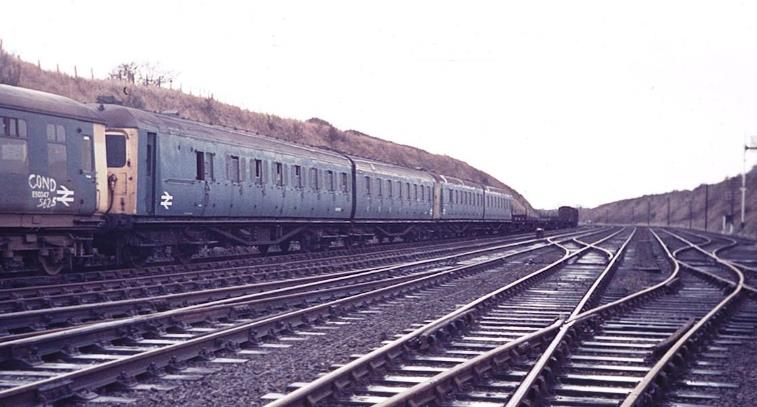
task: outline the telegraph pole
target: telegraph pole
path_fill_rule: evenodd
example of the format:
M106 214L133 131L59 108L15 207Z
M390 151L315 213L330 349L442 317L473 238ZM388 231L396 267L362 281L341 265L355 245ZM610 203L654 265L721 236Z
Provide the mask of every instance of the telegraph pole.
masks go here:
M671 213L670 202L670 196L668 193L667 198L667 226L670 226L670 217Z
M706 184L704 184L704 230L707 230L707 209L708 211L707 205L709 204L710 198L710 186Z
M693 203L693 199L691 199L689 201L689 229L693 228L692 227L693 213L693 209L692 205ZM691 194L693 195L693 193ZM693 196L691 197L693 198Z

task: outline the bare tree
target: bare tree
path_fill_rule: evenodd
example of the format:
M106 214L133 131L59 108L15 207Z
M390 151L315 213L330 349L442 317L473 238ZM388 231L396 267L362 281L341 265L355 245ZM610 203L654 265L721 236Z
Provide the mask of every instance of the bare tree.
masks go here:
M115 79L139 85L160 87L172 84L176 76L174 72L162 69L155 64L145 63L138 64L133 62L119 64L109 75L110 79Z
M123 63L118 65L109 75L109 79L115 79L135 84L138 77L139 68L137 64L133 62L128 63Z

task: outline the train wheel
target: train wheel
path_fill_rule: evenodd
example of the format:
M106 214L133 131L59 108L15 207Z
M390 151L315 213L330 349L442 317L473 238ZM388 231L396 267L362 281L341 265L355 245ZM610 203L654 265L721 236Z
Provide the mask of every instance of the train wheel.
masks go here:
M61 260L61 261L54 260L47 256L39 256L39 263L40 265L47 275L54 276L59 274L65 266L65 262Z
M62 250L52 250L47 254L38 254L38 262L39 264L46 274L51 276L58 275L62 271L66 264L64 256Z
M147 259L151 256L151 251L134 247L128 246L123 249L124 257L124 261L131 266L136 267L143 267L147 263Z
M180 263L185 265L190 263L192 258L196 253L195 247L183 245L179 245L172 248L172 254L175 259Z

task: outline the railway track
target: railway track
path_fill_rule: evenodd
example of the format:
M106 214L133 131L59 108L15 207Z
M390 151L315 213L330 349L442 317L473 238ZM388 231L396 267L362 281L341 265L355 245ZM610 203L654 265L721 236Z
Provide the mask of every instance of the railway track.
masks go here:
M365 283L360 287L336 287L330 292L323 290L281 295L261 300L242 297L154 314L95 324L17 340L0 344L0 377L13 378L0 383L0 403L19 405L75 398L89 399L98 397L87 391L115 383L134 389L141 387L133 378L147 373L165 378L197 376L197 371L182 369L182 362L199 357L224 363L229 361L214 357L216 352L233 352L238 358L261 353L265 338L304 330L335 317L348 310L430 290L442 284L462 281L469 276L500 264L510 258L558 244L551 237L549 244L539 246L517 243L498 253L488 249L464 256L457 263L411 275L393 277L378 287ZM586 235L609 232L587 232ZM568 242L574 237L563 237Z
M428 385L482 355L495 351L505 344L522 344L523 338L530 338L537 332L554 332L577 305L582 308L589 300L584 294L602 285L605 277L611 273L632 235L631 230L624 233L619 231L578 250L573 250L563 245L565 253L561 259L509 285L480 298L373 351L307 384L293 384L294 391L286 395L271 395L271 406L300 405L341 405L400 404L412 401L402 399L410 393L413 404L417 402L415 389ZM608 242L611 250L599 245ZM428 397L423 389L421 399Z
M675 257L689 268L708 274L713 277L735 284L743 277L744 283L744 289L753 294L757 291L757 270L733 259L726 259L721 257L721 253L739 247L739 243L734 239L720 236L712 238L695 234L691 232L670 231L666 230L664 232L686 245L686 250ZM737 268L742 274L735 274L729 267ZM751 250L740 249L740 253L752 253ZM701 243L697 244L689 240L690 236ZM757 256L757 251L753 254Z
M739 388L750 387L753 383L753 360L747 354L750 344L757 342L757 301L753 297L739 300L722 321L717 324L698 346L693 355L693 362L680 366L676 376L671 381L665 393L659 399L659 403L665 406L696 405L747 405L750 401L745 398L737 399ZM750 400L754 402L754 394Z
M280 296L286 294L374 282L363 288L368 289L396 282L386 278L404 275L409 279L434 267L448 266L452 262L474 256L491 255L520 246L539 247L538 239L517 239L513 243L485 244L473 249L458 247L416 253L405 258L401 257L388 258L383 261L392 261L396 265L361 268L365 263L351 264L357 269L332 273L318 274L303 272L306 276L265 281L261 276L251 276L253 282L240 281L236 278L216 277L211 280L183 284L185 292L169 293L159 289L156 293L143 287L130 288L139 295L126 299L111 298L102 292L81 290L68 294L59 294L78 304L82 299L93 298L95 302L55 307L51 297L21 298L5 301L9 306L15 303L17 308L24 304L49 305L52 307L4 313L0 315L0 324L7 334L3 341L48 330L52 330L109 319L141 315L204 303L240 298L249 300ZM323 273L328 265L318 265L317 270ZM232 285L218 284L218 278ZM243 284L234 285L235 281ZM578 232L584 234L593 232ZM46 287L42 291L51 289Z
M688 247L706 255L715 263L722 268L722 273L715 273L687 266L685 267L715 283L725 286L722 300L705 315L683 332L679 339L672 344L624 401L623 406L646 405L663 402L666 397L675 399L677 392L671 392L675 386L687 386L687 391L696 386L698 392L717 392L724 387L732 387L733 383L724 383L719 381L723 374L716 369L698 369L694 372L700 380L686 384L684 375L692 372L687 369L687 365L712 367L711 358L720 359L725 358L727 349L715 348L715 352L706 352L707 339L718 335L726 325L730 316L738 313L739 306L757 293L754 288L744 284L744 275L740 269L730 262L722 259L717 255L718 247L710 252L691 242L687 242ZM708 402L707 398L696 398L697 392L687 392L686 396L699 402ZM671 232L667 233L681 241L687 241ZM730 273L730 278L723 277L723 273ZM701 380L705 376L708 380Z
M528 296L529 290L523 290L484 311L478 310L440 335L432 329L438 322L424 326L307 384L294 384L288 395L270 395L274 401L268 406L329 405L356 405L375 404L385 406L406 405L489 406L510 405L648 405L659 400L663 383L675 377L669 365L683 361L679 353L687 344L712 332L714 321L730 304L746 304L743 312L736 312L731 325L723 325L714 353L703 352L695 366L712 366L712 359L723 358L722 344L736 345L750 337L754 317L751 302L733 301L743 297L743 276L738 268L710 254L721 269L718 274L732 274L731 279L692 267L677 257L689 251L708 252L692 242L671 234L666 240L654 234L672 266L665 280L622 298L606 288L628 243L614 253L583 297L563 292L559 297ZM714 380L713 375L723 374L716 369L693 369L697 381L679 378L675 385L730 389L732 385ZM696 242L707 247L713 242L703 237ZM703 392L679 392L672 395L697 395ZM728 246L716 243L714 251ZM609 298L600 298L605 291L610 293ZM671 404L680 401L670 397Z
M433 250L449 247L456 247L466 243L472 245L485 244L498 241L522 238L532 236L531 232L505 237L501 236L472 239L453 239L441 241L413 242L403 242L362 247L341 248L316 252L300 252L260 257L247 254L205 258L182 264L164 263L152 264L140 267L109 269L87 269L82 271L65 273L54 276L17 273L5 273L0 276L0 288L12 288L54 286L64 286L69 283L102 282L118 280L132 280L160 275L182 274L207 270L217 270L250 267L268 268L284 273L295 271L314 262L322 261L331 262L342 260L369 260L390 255L400 255L418 252L419 247L426 247ZM561 232L550 232L556 234Z

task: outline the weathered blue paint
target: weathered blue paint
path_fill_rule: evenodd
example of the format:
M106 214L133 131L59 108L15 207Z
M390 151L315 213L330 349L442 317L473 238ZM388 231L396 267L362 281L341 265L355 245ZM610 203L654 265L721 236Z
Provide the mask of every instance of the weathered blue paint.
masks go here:
M424 171L410 169L360 158L352 157L356 167L356 195L357 203L355 219L378 220L432 220L434 177Z
M2 142L11 139L8 143L25 141L27 169L20 173L11 172L0 165L0 174L2 181L0 188L0 213L74 214L93 214L96 208L96 175L94 170L94 126L93 122L33 111L10 108L7 100L0 109L0 116L24 120L27 128L27 135L25 139L14 137L0 137L0 155L6 147L9 155L14 147ZM48 165L47 124L64 126L66 136L65 146L67 159L65 173L53 173ZM90 137L89 154L83 154L83 141L85 136ZM89 167L93 170L85 172L82 160L85 156L93 160Z

